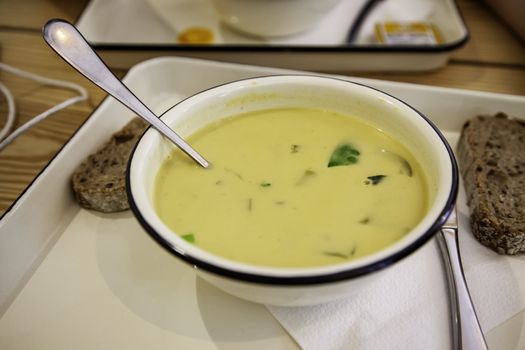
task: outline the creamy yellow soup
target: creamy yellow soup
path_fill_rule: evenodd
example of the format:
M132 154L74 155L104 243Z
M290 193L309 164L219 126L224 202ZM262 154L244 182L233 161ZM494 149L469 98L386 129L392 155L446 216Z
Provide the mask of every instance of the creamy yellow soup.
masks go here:
M154 195L156 210L167 226L187 240L209 252L238 261L265 266L302 267L340 263L376 252L400 239L421 220L427 210L427 191L423 172L413 156L397 141L380 130L354 117L318 109L289 108L257 111L226 118L197 132L189 138L190 143L214 164L210 169L204 170L179 151L172 153L161 167L157 176Z

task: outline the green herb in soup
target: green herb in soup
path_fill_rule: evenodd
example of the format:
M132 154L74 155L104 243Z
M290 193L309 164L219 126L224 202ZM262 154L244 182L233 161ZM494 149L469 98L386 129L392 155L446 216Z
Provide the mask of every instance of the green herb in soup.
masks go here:
M354 164L358 162L358 157L360 156L360 152L350 143L345 143L338 146L333 152L328 163L328 167L341 166L347 165Z
M189 138L190 143L214 164L205 171L178 150L163 164L157 176L154 193L156 209L163 221L183 238L212 253L242 262L269 266L300 267L336 264L373 253L399 240L423 218L427 205L427 188L421 169L412 155L398 142L380 130L354 117L317 109L290 108L259 111L233 116L200 130Z
M186 234L181 236L183 239L191 243L195 243L195 238L194 234L189 233L191 234Z
M386 178L386 175L375 175L371 176L368 176L367 179L369 179L364 182L367 184L369 184L376 185L383 181L384 178Z
M354 246L350 251L346 252L337 252L335 251L331 252L327 251L321 253L324 255L330 257L332 257L344 259L348 259L355 255L357 248L357 246Z

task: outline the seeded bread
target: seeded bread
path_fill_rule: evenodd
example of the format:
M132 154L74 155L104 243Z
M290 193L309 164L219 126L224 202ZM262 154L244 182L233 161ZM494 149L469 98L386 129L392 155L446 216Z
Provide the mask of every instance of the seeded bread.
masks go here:
M467 122L463 127L458 146L458 157L467 195L467 202L470 209L472 230L475 236L483 245L487 246L501 254L516 254L525 251L525 121L508 118L505 114L499 113L493 117L481 116L476 117Z
M139 136L143 133L147 125L141 118L135 118L126 125L123 129L112 135L111 139L98 151L90 156L77 168L72 176L72 186L75 197L79 204L85 208L105 212L115 212L129 209L129 204L127 198L125 184L125 175L127 164L131 151L138 140Z

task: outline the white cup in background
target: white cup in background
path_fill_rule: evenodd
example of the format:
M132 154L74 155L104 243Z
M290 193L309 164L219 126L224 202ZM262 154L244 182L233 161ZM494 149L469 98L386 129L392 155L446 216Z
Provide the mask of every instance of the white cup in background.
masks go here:
M258 36L282 36L296 34L306 30L314 25L325 15L337 5L341 0L212 0L217 11L222 21L234 28L242 32Z

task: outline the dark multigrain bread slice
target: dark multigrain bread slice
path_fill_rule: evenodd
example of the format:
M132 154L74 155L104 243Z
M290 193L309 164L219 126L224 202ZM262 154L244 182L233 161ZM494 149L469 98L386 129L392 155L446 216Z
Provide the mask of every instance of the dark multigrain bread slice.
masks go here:
M72 176L72 186L75 197L81 206L86 208L104 212L114 212L129 209L125 184L125 174L128 160L131 152L139 137L146 130L147 125L141 118L136 118L131 121L121 130L114 134L108 142L98 151L87 158L75 171Z
M515 254L525 251L525 121L510 119L502 112L493 117L479 116L467 122L463 127L458 146L458 157L467 195L467 201L471 214L471 227L476 238L483 244L502 254Z

